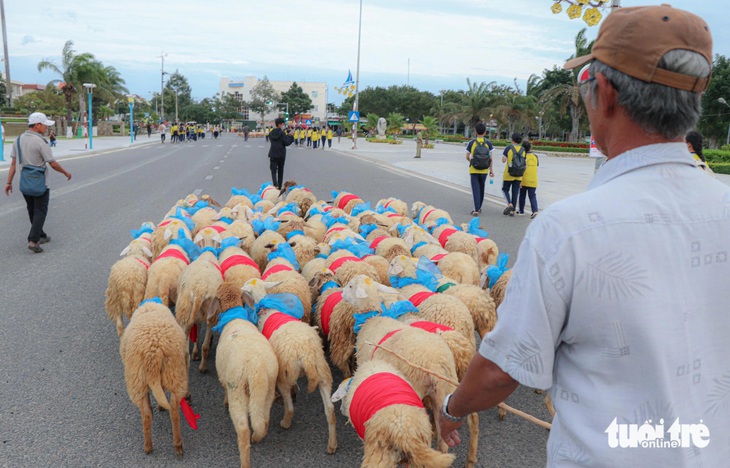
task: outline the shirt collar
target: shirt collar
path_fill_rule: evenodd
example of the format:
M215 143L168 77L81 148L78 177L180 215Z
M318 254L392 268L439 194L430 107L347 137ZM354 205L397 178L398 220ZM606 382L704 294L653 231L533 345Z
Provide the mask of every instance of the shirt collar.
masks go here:
M604 163L596 173L588 186L587 190L591 190L605 184L614 179L635 170L659 164L686 164L692 166L697 166L695 162L688 151L685 143L681 142L674 143L662 143L643 146L627 151Z

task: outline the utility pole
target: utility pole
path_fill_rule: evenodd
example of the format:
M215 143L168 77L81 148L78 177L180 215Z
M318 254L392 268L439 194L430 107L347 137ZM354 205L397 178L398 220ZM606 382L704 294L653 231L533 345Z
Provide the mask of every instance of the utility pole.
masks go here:
M12 96L12 89L10 73L9 60L7 41L6 23L4 5L4 1L0 0L0 20L2 24L3 45L4 53L5 68L6 80L6 87L8 106L12 107L13 103Z
M359 18L358 35L358 43L357 62L355 90L355 99L353 107L353 111L357 112L359 103L359 82L360 60L361 36L362 12L362 0L360 0ZM353 144L352 149L357 149L357 133L359 122L354 122L353 131Z
M161 60L161 89L160 98L161 104L160 119L164 122L164 76L166 73L164 70L164 60L167 54L162 51L160 56Z

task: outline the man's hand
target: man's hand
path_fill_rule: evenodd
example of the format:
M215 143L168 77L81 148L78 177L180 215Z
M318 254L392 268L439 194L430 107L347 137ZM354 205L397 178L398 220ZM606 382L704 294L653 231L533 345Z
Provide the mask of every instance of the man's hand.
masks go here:
M12 185L13 184L6 184L6 185L4 190L6 195L8 196L13 192Z
M71 180L72 176L71 173L67 172L66 171L64 175L67 177L67 180Z
M458 433L458 428L463 425L463 421L459 422L452 422L448 420L444 417L439 418L439 424L441 432L442 437L449 447L453 448L461 443L460 437Z

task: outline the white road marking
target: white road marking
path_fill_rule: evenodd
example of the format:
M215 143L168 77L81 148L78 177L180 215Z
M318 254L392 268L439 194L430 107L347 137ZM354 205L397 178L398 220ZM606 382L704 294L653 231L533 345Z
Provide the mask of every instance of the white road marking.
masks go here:
M225 161L223 160L218 161L221 163L222 163Z
M263 148L266 146L260 145L259 144L258 148Z
M225 145L220 144L222 145L217 145L217 147L222 147Z
M205 180L212 180L213 178L213 176L211 175L209 175L205 177Z
M235 144L231 146L232 148L239 147L237 146L239 145Z
M216 166L212 169L216 170L220 169L220 166Z
M211 145L202 145L202 147L205 147L203 148L208 147Z
M202 189L197 189L193 191L193 195L197 196L201 194L202 193Z

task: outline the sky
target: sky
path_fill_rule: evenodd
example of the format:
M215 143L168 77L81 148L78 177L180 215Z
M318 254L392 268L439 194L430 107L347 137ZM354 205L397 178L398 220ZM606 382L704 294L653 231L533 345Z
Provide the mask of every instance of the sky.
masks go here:
M328 102L340 103L344 98L333 89L345 81L349 69L355 78L357 66L359 0L305 0L289 1L225 0L160 2L153 0L82 1L66 0L59 2L43 2L29 6L20 1L5 2L10 74L14 81L45 84L57 77L51 72L38 73L36 63L46 58L58 64L64 43L72 39L76 52L89 52L104 63L115 67L121 74L130 92L147 98L160 90L161 54L165 54L165 72L180 71L190 82L194 99L217 95L220 77L268 76L269 80L326 81L329 88ZM523 91L529 76L561 64L573 54L575 36L586 24L580 19L570 20L564 12L556 15L550 11L553 0L362 0L362 28L359 87L409 85L438 94L441 89L466 89L466 80L512 85L516 82ZM706 19L713 33L716 54L730 56L730 13L726 0L621 0L624 7L670 2L674 7L686 9ZM587 31L589 39L596 38L597 26Z

